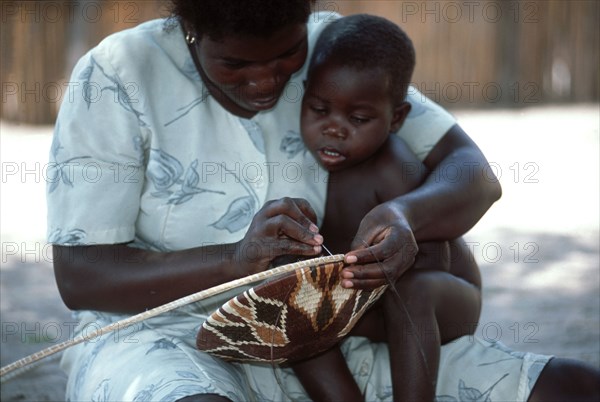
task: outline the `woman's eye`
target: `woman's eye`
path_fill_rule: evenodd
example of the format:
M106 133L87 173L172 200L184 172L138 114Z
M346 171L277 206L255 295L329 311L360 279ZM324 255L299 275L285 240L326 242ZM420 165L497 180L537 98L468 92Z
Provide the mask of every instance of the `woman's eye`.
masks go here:
M296 48L295 48L279 56L279 59L285 59L293 56L298 53L301 49L300 47Z
M248 64L247 62L239 61L224 61L223 63L227 68L234 69L239 69L244 67Z
M281 59L283 59L291 57L297 54L302 50L303 50L307 43L308 42L304 41L303 42L299 44L293 48L278 57Z

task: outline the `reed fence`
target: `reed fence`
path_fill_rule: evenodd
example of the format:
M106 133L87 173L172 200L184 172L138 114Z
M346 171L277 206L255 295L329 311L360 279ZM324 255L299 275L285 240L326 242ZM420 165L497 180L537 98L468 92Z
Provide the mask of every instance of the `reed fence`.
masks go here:
M467 108L524 107L536 104L584 102L598 102L600 95L599 68L600 30L600 2L593 0L537 0L425 1L391 0L387 1L319 1L314 8L323 11L322 18L327 18L329 12L348 14L364 12L381 15L401 25L413 39L417 53L417 66L413 82L422 92L450 109ZM146 20L169 16L169 2L165 0L130 1L121 0L21 1L1 0L1 47L0 76L2 87L0 117L7 120L36 124L52 123L67 89L66 84L76 60L108 34L134 26Z

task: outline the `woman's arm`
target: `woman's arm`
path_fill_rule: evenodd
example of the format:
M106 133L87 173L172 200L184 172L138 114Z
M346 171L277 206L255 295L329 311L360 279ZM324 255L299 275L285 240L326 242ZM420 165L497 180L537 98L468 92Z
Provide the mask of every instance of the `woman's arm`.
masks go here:
M344 270L344 286L360 288L373 288L387 283L387 278L398 278L413 264L418 249L416 241L441 240L449 240L459 237L472 227L501 195L501 186L489 168L486 158L475 144L458 125L454 125L437 144L424 161L431 172L423 184L413 191L378 206L368 213L362 221L352 246L352 251L346 254L346 262L354 265Z
M454 125L435 146L424 161L425 164L431 172L422 186L394 200L399 204L404 213L417 241L454 239L464 234L474 226L495 201L501 197L501 185L490 168L487 160L481 151L462 129L459 125Z
M87 309L125 313L140 312L160 305L210 287L242 276L241 267L235 263L235 244L225 245L218 247L202 247L186 250L164 253L133 248L123 244L110 245L78 246L71 247L54 245L53 249L55 274L60 294L68 308L75 310Z
M244 238L238 243L207 246L172 252L157 252L133 248L124 244L80 246L69 247L55 245L53 249L55 274L61 296L68 307L75 310L84 309L129 313L143 311L208 288L267 269L274 258L286 254L317 256L321 251L322 237L318 232L315 213L305 200L286 198L268 202L255 216Z

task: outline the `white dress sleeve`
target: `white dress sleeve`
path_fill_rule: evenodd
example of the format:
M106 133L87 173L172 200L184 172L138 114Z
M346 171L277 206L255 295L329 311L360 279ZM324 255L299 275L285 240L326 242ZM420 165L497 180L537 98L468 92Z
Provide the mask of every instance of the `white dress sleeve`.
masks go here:
M144 179L144 153L143 148L144 119L138 108L143 100L131 98L128 94L129 90L108 62L108 46L96 48L81 59L74 70L69 87L69 91L62 104L57 121L50 153L47 184L48 224L48 241L53 244L68 245L93 244L111 244L131 241L134 237L136 219L139 209L140 195Z
M411 105L411 110L403 125L397 134L404 140L420 160L424 160L431 150L452 126L456 124L456 119L450 113L418 91L415 87L410 86L408 90L407 100Z

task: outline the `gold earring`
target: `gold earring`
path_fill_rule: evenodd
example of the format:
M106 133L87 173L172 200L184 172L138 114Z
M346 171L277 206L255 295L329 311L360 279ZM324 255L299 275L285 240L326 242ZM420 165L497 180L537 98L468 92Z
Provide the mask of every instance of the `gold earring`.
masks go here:
M195 43L196 39L195 35L188 31L186 34L186 35L185 39L188 44L192 44Z

